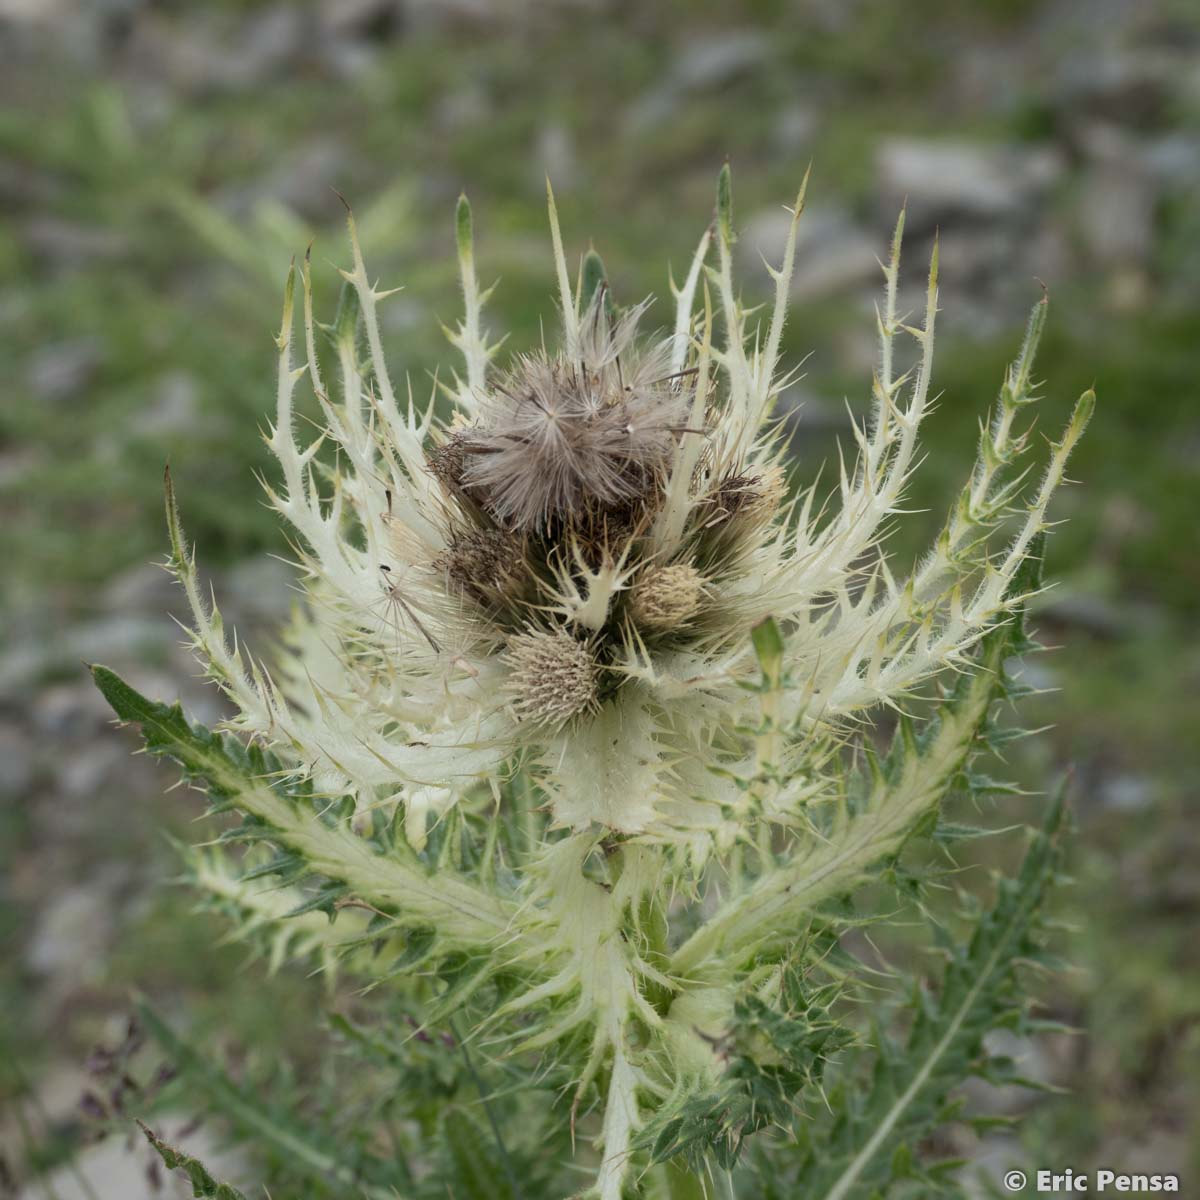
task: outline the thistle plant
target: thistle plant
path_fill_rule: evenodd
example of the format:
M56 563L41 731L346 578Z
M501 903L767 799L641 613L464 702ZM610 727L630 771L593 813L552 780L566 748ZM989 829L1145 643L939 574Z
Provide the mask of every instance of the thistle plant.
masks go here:
M1009 734L994 719L1025 641L1022 607L1036 591L1048 508L1095 401L1085 392L1039 473L1030 463L1034 354L1047 311L1041 299L980 436L977 460L932 546L908 575L893 570L884 546L920 458L918 431L931 408L939 268L934 248L923 313L912 319L898 308L902 214L886 262L870 408L833 488L795 487L779 397L794 376L781 357L803 187L765 311L745 308L734 279L732 185L723 169L712 225L702 234L664 332L651 331L647 304L621 305L593 251L571 275L551 193L548 200L559 331L543 345L505 358L485 328L468 202L457 204L457 245L465 312L448 335L461 364L428 398L398 389L385 358L377 309L389 294L371 281L350 216L351 264L333 321L316 321L309 258L287 274L270 447L280 467L266 494L291 529L302 599L273 662L248 656L203 591L168 477L169 564L188 596L195 653L235 710L224 731L208 732L97 667L94 675L121 719L141 723L150 751L174 757L220 812L237 814L214 845L186 854L191 880L278 964L299 958L399 1005L370 1032L339 1018L344 1035L392 1064L433 1052L464 1063L474 1089L422 1101L410 1074L404 1122L386 1151L368 1137L349 1163L323 1151L311 1174L335 1195L858 1196L948 1186L948 1177L913 1148L952 1113L952 1091L971 1070L1003 1074L982 1046L990 1028L1027 1024L1014 971L1040 954L1038 904L1057 867L1061 802L1053 803L1017 877L999 881L991 909L967 908L973 930L960 945L930 901L946 873L919 843L939 848L968 831L943 813L948 797L1003 792L974 762ZM933 987L853 951L847 932L898 908L887 892L930 921L946 970ZM324 427L310 440L293 408L301 384L314 392ZM242 1104L218 1087L215 1100L237 1123ZM261 1140L275 1126L242 1120Z

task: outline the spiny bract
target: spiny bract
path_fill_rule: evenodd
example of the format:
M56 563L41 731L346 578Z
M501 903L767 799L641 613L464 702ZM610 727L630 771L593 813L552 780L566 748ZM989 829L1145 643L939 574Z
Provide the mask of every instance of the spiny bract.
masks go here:
M268 440L283 473L269 498L294 531L307 602L288 634L289 653L272 672L243 658L202 596L172 499L169 504L174 566L189 594L199 655L238 707L232 728L271 748L284 775L307 778L317 805L352 797L353 828L366 835L382 810L400 818L409 854L354 851L352 831L305 833L303 813L256 792L239 801L284 845L406 928L431 926L443 947L482 950L529 981L492 1019L532 1013L521 1048L584 1048L573 1068L577 1101L603 1088L598 1194L618 1197L650 1113L722 1074L717 1047L745 986L770 988L772 952L802 936L813 907L852 888L931 811L962 770L1003 681L1004 645L971 652L1026 599L1019 578L1094 402L1085 392L1041 479L1023 491L1021 412L1032 400L1032 358L1046 311L1041 301L980 440L978 460L933 546L910 576L895 578L880 547L918 460L917 430L929 410L938 282L935 250L920 324L897 311L902 216L887 261L871 410L830 502L786 489L787 444L772 409L790 376L779 360L804 189L800 191L764 325L751 329L732 277L732 208L726 167L713 224L701 237L664 336L647 333L644 306L619 309L592 254L572 287L552 199L549 210L562 330L554 347L516 356L503 371L482 325L469 207L461 199L456 227L466 314L450 336L465 365L425 406L397 398L382 348L377 304L350 218L353 265L335 322L317 326L304 262L301 365L295 365L292 271L286 286L275 421ZM922 740L851 796L842 748L871 710L896 706L949 667L962 677ZM424 851L438 824L488 829L505 816L518 778L537 821L521 861L486 834L482 860L443 849L431 864ZM314 390L327 426L312 444L298 443L292 392L303 379ZM916 345L912 367L897 364L900 338ZM337 446L336 467L316 455L326 442Z

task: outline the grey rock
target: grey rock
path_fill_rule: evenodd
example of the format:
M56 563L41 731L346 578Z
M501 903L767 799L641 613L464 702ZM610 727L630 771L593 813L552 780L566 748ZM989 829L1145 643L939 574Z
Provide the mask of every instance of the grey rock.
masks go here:
M263 556L245 560L229 569L220 583L218 589L223 609L242 622L272 622L286 615L296 597L294 569L275 558Z
M1181 189L1196 186L1200 181L1200 136L1179 130L1141 143L1140 156L1146 170L1162 189Z
M781 107L773 118L771 125L771 142L777 152L786 155L797 154L810 144L817 130L818 124L818 114L813 108L799 103Z
M671 68L671 77L674 84L685 91L699 91L726 84L763 64L770 54L771 42L765 34L752 30L743 30L709 36L695 37L685 42L677 53Z
M100 261L109 261L123 257L130 250L130 240L121 230L99 226L90 226L67 220L48 214L40 214L27 221L22 232L25 243L34 254L57 267L72 268Z
M56 756L55 779L59 796L69 799L86 799L95 797L108 785L117 783L127 771L129 760L129 747L122 738L101 738Z
M1133 139L1122 131L1108 125L1093 125L1082 141L1091 161L1084 171L1079 192L1078 220L1084 241L1093 259L1106 267L1141 266L1148 260L1152 247L1158 187Z
M303 12L297 6L281 3L253 11L253 15L244 23L234 43L233 52L227 56L226 78L236 86L252 88L261 83L263 77L287 66L303 48L305 32Z
M1099 54L1091 47L1081 47L1077 53L1059 56L1054 91L1056 101L1062 109L1073 116L1089 119L1097 118L1127 126L1141 126L1159 116L1171 92L1173 77L1187 67L1176 54L1156 49L1120 50L1112 47Z
M67 650L76 662L97 662L107 658L110 663L143 660L146 656L159 654L164 646L174 640L178 633L177 627L166 617L155 619L133 615L115 614L76 627L65 640Z
M230 194L226 199L235 210L252 210L256 202L268 198L307 218L318 219L326 218L336 209L340 211L341 206L333 190L341 181L348 165L345 146L329 138L317 138L305 142L278 157L267 174L253 181L239 194Z
M18 206L35 206L53 204L59 199L62 189L61 181L45 171L36 169L32 163L0 158L0 202L8 212L16 211Z
M955 219L993 220L1014 216L1029 207L1058 182L1066 168L1060 153L1052 148L1009 145L988 145L958 140L938 140L898 137L885 140L878 151L877 162L881 200L886 215L893 216L907 200L909 230L923 230Z
M662 124L674 114L687 95L720 89L763 64L771 54L771 41L763 34L753 29L708 36L698 36L687 40L679 47L663 79L636 99L628 111L626 120L632 132L641 132Z
M1127 773L1104 777L1099 783L1097 790L1102 806L1112 811L1127 813L1142 812L1152 807L1158 790L1155 780L1149 776Z
M104 730L112 719L111 711L102 696L89 679L85 677L76 683L60 683L45 689L36 696L30 708L30 714L34 730L42 737L55 742L77 741Z
M797 230L795 267L792 283L792 297L802 301L880 279L877 241L852 223L844 213L833 209L810 208L803 213ZM780 208L756 213L748 219L739 236L738 251L745 271L762 271L762 258L775 267L780 263L791 222L791 213Z
M35 757L34 748L28 736L14 726L0 726L0 798L18 797L24 794L33 782L35 771Z
M1037 691L1055 691L1061 686L1061 676L1056 670L1042 663L1018 659L1011 659L1006 665L1009 672L1023 684Z
M182 590L169 572L157 563L145 563L130 567L111 578L100 593L100 604L105 610L115 613L145 613L159 616L169 611L181 609Z
M1105 1147L1105 1166L1127 1173L1174 1174L1186 1180L1189 1167L1193 1162L1194 1145L1184 1132L1169 1129L1148 1131L1144 1134L1112 1139Z
M3 0L0 4L0 18L13 24L50 25L66 20L72 6L68 0Z
M98 661L116 667L162 656L164 649L178 638L178 627L165 616L158 618L112 614L57 634L31 635L0 656L0 697L17 695L21 690L53 673L66 672L85 676L85 664Z
M1056 622L1085 630L1097 636L1113 638L1130 632L1133 624L1131 620L1132 609L1127 605L1118 606L1100 594L1080 591L1065 591L1048 600L1037 609L1039 615Z
M304 47L306 17L298 7L278 4L256 10L233 31L218 19L166 23L162 21L140 23L136 49L147 73L168 79L175 91L190 94L251 91L282 71Z
M10 451L0 452L0 488L12 488L17 486L26 475L45 461L45 455L32 447L21 447Z
M405 6L402 0L322 0L317 9L317 17L321 31L324 35L336 38L363 38L397 30L401 25Z
M82 337L63 342L53 343L42 347L34 353L28 366L27 377L30 388L36 395L45 400L58 401L77 395L92 379L105 357L104 345L98 338Z
M379 56L378 48L365 40L337 37L322 38L316 49L326 69L344 80L356 82L360 81L364 73L370 70Z
M802 440L814 434L828 435L835 433L845 433L849 431L849 417L844 406L837 405L824 396L810 390L799 382L784 389L777 402L776 413L788 426L789 433Z
M1027 1152L1015 1138L993 1136L980 1141L969 1153L962 1155L969 1160L958 1170L957 1179L969 1200L993 1200L997 1194L1004 1194L1002 1180L1007 1172L1018 1169L1030 1174L1032 1169Z
M410 333L423 328L429 317L428 309L420 302L403 293L389 298L380 311L380 323L385 331L395 333Z
M472 25L517 24L525 18L531 6L528 0L404 0L403 9L406 24L412 28L425 30L463 24Z
M534 149L534 183L540 187L546 178L550 179L556 191L567 192L574 188L578 182L579 168L574 142L570 131L566 125L558 121L551 121L543 124L538 133Z
M747 218L739 232L736 251L746 268L761 267L762 257L775 266L779 263L792 221L791 214L780 206L754 212ZM802 215L802 222L808 222L812 214L810 210Z
M81 884L59 891L43 906L26 949L26 963L30 970L39 975L53 977L52 986L56 991L90 982L101 972L107 947L114 930L111 887L102 881L98 884Z
M681 106L684 97L680 90L668 81L649 89L640 95L630 104L625 115L625 123L629 132L636 135L651 130L668 122Z
M437 99L434 109L434 118L438 126L448 131L458 131L470 128L487 120L490 109L488 93L478 80L463 80L453 86Z
M194 377L183 371L172 371L163 376L158 385L152 403L139 417L139 433L143 436L162 437L169 434L179 434L196 430L200 421L197 386Z

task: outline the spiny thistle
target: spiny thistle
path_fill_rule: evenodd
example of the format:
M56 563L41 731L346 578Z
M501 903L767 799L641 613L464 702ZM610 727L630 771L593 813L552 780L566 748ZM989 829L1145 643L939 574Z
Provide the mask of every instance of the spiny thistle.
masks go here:
M287 922L287 913L356 906L374 913L368 930L302 928L297 951L404 991L430 1025L461 1010L480 1044L559 1073L596 1145L594 1194L613 1200L635 1185L654 1195L691 1195L678 1182L710 1152L730 1166L748 1133L787 1121L848 1035L833 1011L853 966L831 967L839 920L828 907L891 862L915 831L930 832L951 789L988 790L967 771L1022 638L1019 612L1033 590L1048 506L1095 403L1085 392L1038 482L1026 488L1024 409L1033 403L1032 361L1047 310L1039 301L979 443L979 458L932 547L909 576L896 578L881 547L918 461L918 429L930 409L938 281L935 247L921 323L911 326L897 308L902 215L887 264L870 411L828 506L813 487L787 494L787 445L774 406L790 377L780 356L804 190L797 197L766 323L753 327L732 279L732 188L724 169L713 225L700 237L665 336L646 335L646 305L619 310L593 253L572 287L552 195L549 210L562 330L556 347L516 356L503 371L483 326L469 206L460 199L456 227L466 315L449 335L465 366L423 406L398 398L383 353L377 307L386 295L368 277L351 216L352 264L333 324L316 324L308 259L300 270L302 347L296 363L293 269L285 292L272 449L282 472L269 500L293 529L306 602L287 634L288 655L272 670L243 656L204 597L167 480L171 559L191 605L197 654L237 708L227 739L194 728L98 668L96 676L121 717L143 723L151 748L174 756L279 857L250 861L244 876L221 854L196 859L195 879L251 930ZM292 394L302 380L312 387L326 422L319 440L299 444ZM856 732L885 707L902 714L894 750L879 760ZM949 670L957 677L921 730L907 711L911 699ZM293 903L270 898L256 879L274 873ZM901 337L916 344L915 364L899 366ZM857 1195L844 1176L830 1194ZM332 441L337 464L317 456Z

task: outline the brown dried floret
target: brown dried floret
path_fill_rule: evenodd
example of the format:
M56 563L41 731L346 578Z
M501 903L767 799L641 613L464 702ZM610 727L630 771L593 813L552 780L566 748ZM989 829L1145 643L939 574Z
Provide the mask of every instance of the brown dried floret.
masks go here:
M455 430L443 442L426 448L426 462L431 473L447 494L456 495L461 492L466 459L465 436L463 430Z
M511 590L529 574L520 537L506 530L465 528L454 533L445 550L435 559L434 566L443 572L450 584L484 602L493 600Z
M460 451L464 458L456 481L499 522L514 529L540 533L559 523L594 517L595 513L647 504L659 493L688 413L688 398L681 377L669 377L669 349L663 344L644 350L634 342L637 309L610 326L601 309L593 308L585 319L586 334L577 360L540 354L523 356L490 396L475 425L461 433L459 446L446 461L457 472Z
M697 507L700 527L711 527L740 518L749 524L758 524L772 518L778 509L784 490L782 472L777 468L769 468L761 472L731 473L723 478L718 485Z

